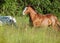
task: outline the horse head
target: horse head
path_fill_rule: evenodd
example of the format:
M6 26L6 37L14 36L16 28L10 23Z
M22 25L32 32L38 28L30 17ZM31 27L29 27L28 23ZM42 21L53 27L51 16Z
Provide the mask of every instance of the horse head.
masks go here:
M25 7L23 11L23 15L28 14L30 10L29 11L29 7Z

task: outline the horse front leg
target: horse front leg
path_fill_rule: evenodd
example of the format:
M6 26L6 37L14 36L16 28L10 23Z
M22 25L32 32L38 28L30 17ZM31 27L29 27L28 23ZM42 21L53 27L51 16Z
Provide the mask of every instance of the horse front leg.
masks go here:
M38 22L33 22L33 26L36 27L40 27L41 25L40 24L42 23Z

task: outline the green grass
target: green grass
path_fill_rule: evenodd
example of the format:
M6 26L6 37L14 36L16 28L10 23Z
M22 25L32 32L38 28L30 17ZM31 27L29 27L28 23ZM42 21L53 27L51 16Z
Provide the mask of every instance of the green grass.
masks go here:
M18 28L16 28L13 26L6 26L8 25L4 26L1 26L0 29L0 43L60 43L60 32L54 31L51 27L49 28L50 27L46 28L37 28L31 27L30 28L29 23L28 19L29 21L28 17L21 16L23 17L16 17L17 21Z

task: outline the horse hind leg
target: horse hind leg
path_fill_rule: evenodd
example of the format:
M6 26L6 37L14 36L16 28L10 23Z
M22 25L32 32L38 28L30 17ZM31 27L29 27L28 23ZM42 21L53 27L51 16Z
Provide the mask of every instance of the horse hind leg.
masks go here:
M60 28L60 23L57 19L57 24Z
M60 23L57 19L57 23L56 23L58 27L59 32L60 30Z
M58 31L57 24L55 23L53 23L52 26L53 29L57 31Z

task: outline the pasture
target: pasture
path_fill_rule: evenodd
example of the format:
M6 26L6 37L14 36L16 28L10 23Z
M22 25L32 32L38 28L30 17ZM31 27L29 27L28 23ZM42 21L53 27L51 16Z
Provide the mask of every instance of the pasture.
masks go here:
M6 26L0 26L0 43L60 43L60 32L54 31L55 30L50 27L46 28L41 28L43 27L36 28L29 26L29 17L23 16L19 17L16 17L17 21L18 28L16 28L13 26L4 25Z

